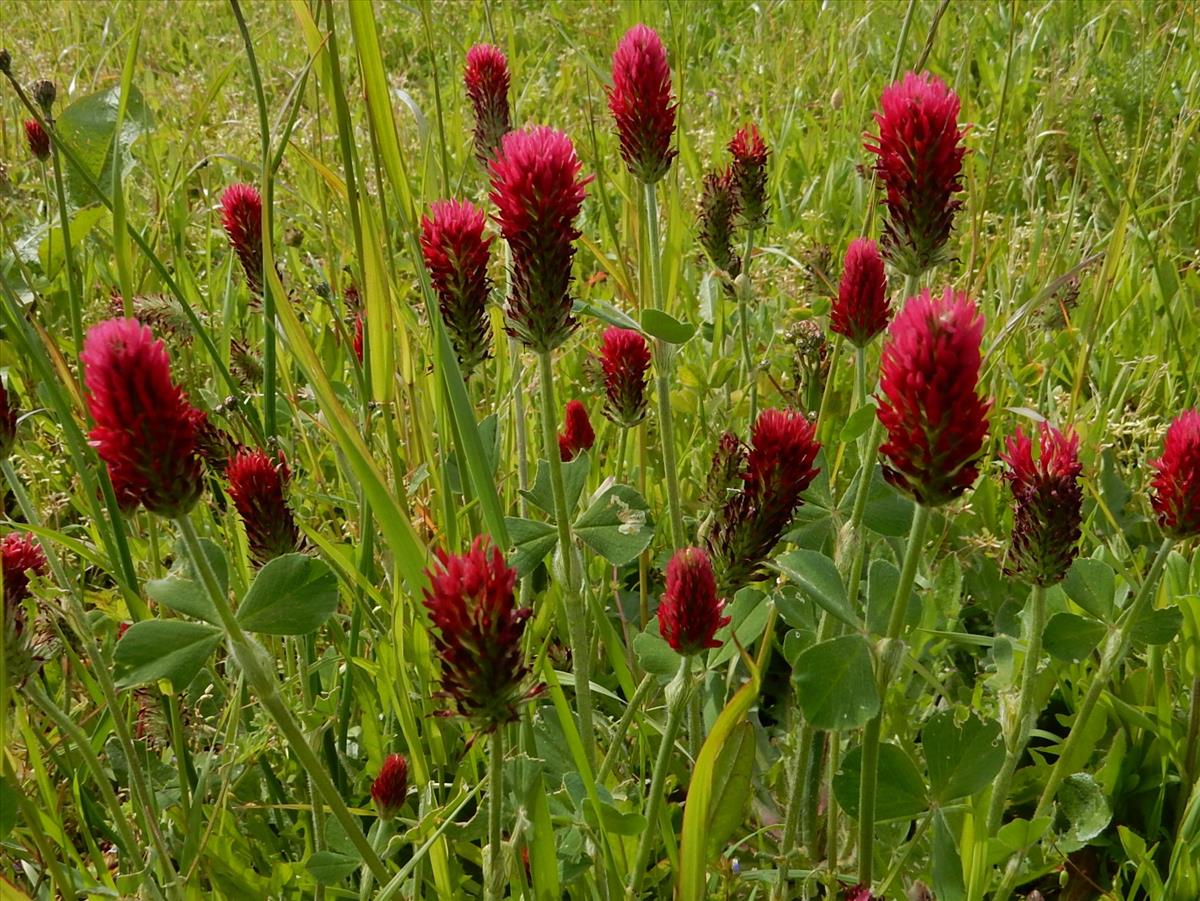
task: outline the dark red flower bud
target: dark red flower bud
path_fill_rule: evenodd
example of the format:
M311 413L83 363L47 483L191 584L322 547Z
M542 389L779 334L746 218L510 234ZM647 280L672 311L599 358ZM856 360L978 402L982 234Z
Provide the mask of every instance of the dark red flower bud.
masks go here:
M712 566L707 554L699 548L689 547L677 551L669 562L666 573L666 588L657 613L661 635L676 652L687 657L709 648L720 647L721 643L715 639L715 633L732 620L729 616L722 616L724 601L719 598Z
M354 328L354 332L352 340L352 348L356 358L360 364L363 362L364 356L365 312L361 311L355 314Z
M636 426L645 416L647 407L646 392L651 357L647 342L641 334L635 331L611 326L604 332L599 359L604 378L606 396L605 415L614 422L626 428Z
M261 295L263 274L262 219L262 202L258 191L251 185L238 183L228 187L221 197L222 223L230 242L242 265L249 290L255 295Z
M883 260L875 242L869 239L862 238L852 241L847 250L838 296L833 304L830 316L830 330L845 337L858 347L864 347L889 324L892 312L887 295L887 282Z
M47 567L47 559L41 547L29 533L12 531L6 534L0 542L0 565L3 575L3 598L6 610L12 606L20 603L29 596L28 586L31 574L40 576L45 574Z
M845 890L845 901L885 901L878 896L871 894L870 887L865 885L859 884Z
M743 228L760 229L767 224L767 201L766 190L768 149L755 124L748 124L739 130L729 144L729 150L733 159L731 170L738 201L738 221Z
M963 204L952 196L961 190L961 167L966 148L961 142L966 130L958 128L959 98L941 80L927 73L916 75L911 72L884 90L881 101L882 112L874 114L880 135L869 136L865 148L879 157L875 169L886 196L887 215L883 237L883 251L891 263L904 275L917 276L947 259L946 245L956 212Z
M28 147L34 157L42 161L49 159L50 153L50 138L41 125L35 118L24 121L24 130Z
M928 290L908 300L891 325L882 355L878 418L887 430L887 439L880 449L885 459L883 475L895 487L926 506L938 506L960 496L977 478L977 462L988 428L987 415L992 403L977 396L983 318L968 296L947 289L940 298L932 298Z
M420 242L426 266L439 301L439 308L465 377L489 356L491 333L487 304L491 290L488 268L491 238L484 238L485 213L469 202L450 200L433 203L429 216L422 217Z
M291 473L282 450L273 459L263 451L242 448L227 465L226 473L229 483L229 494L244 524L251 554L258 563L265 564L276 557L296 551L300 542L299 530L285 496Z
M569 293L576 240L581 234L575 225L590 178L579 178L581 164L567 135L545 126L507 133L502 141L500 155L490 165L492 191L490 196L498 211L498 222L511 251L511 292L505 308L508 332L536 352L548 352L560 346L577 326Z
M172 382L167 351L162 341L154 338L150 330L133 319L111 319L90 328L80 358L84 365L88 407L95 424L89 436L101 459L106 462L118 499L127 507L142 503L151 512L175 518L189 511L203 491L202 460L199 451L199 434L207 417L190 405L183 391Z
M1150 463L1154 470L1152 504L1163 530L1168 534L1178 538L1186 538L1200 535L1200 409L1191 409L1183 412L1172 421L1165 434L1163 455Z
M1078 457L1079 437L1070 429L1066 435L1044 422L1040 426L1038 459L1034 461L1032 440L1020 429L1006 441L1007 453L1000 456L1009 467L1004 474L1012 489L1015 501L1012 537L1012 563L1010 571L1021 575L1029 581L1044 586L1056 584L1064 578L1078 552L1082 514L1082 494L1078 479L1083 469Z
M474 139L476 158L485 168L497 154L503 137L511 129L508 95L510 80L506 57L497 47L486 44L472 46L467 54L464 78L467 93L474 111Z
M612 58L612 87L608 89L609 107L617 126L621 154L630 172L644 184L654 184L666 174L676 154L671 145L676 123L676 105L673 101L670 72L665 49L657 33L647 26L640 24L630 29L621 39Z
M733 236L734 222L740 208L732 170L728 167L723 171L707 173L704 177L698 213L700 242L714 267L734 276L739 271L741 263L739 255L735 250Z
M398 813L406 800L408 785L408 764L406 758L399 754L391 754L384 761L379 773L373 782L371 792L377 814L382 819L390 819Z
M580 401L572 400L567 403L564 413L564 430L558 437L561 460L565 462L573 459L585 450L590 450L595 443L595 434L590 422L586 409Z
M813 465L820 447L815 436L815 426L802 413L768 409L761 413L754 426L741 488L727 500L717 515L714 527L708 538L709 551L717 565L722 595L730 596L755 577L789 525L803 493L819 472Z
M517 706L537 692L538 688L526 690L523 683L529 671L520 645L526 622L532 610L515 606L514 587L517 573L507 566L501 551L483 537L476 539L467 553L455 556L439 549L437 553L438 563L426 572L431 586L424 592L424 604L437 631L433 641L441 658L442 692L453 700L457 712L485 733L517 718Z
M19 414L18 400L15 390L6 387L4 380L0 377L0 462L6 460L11 453L15 443Z

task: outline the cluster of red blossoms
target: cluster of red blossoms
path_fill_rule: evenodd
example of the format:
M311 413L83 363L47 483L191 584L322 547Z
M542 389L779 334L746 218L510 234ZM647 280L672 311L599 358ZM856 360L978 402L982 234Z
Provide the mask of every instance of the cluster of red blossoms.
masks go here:
M579 454L594 447L595 435L585 407L579 400L570 400L564 409L564 430L557 436L561 460L565 462L575 459Z
M1162 456L1150 463L1154 470L1152 504L1164 531L1177 538L1188 538L1200 535L1200 409L1190 409L1183 412L1172 421L1166 432Z
M875 242L864 237L851 242L847 250L839 290L830 312L830 330L845 337L857 347L865 347L889 325L892 311L887 295L887 281L884 262Z
M300 543L298 526L286 500L286 488L292 475L282 450L272 459L265 451L241 448L228 463L226 470L230 496L244 524L251 554L258 563L264 564L274 558L295 551Z
M24 131L28 148L33 156L40 161L49 160L51 147L49 137L37 119L30 119L23 122Z
M612 87L608 89L609 107L617 127L621 154L630 172L644 184L655 184L666 174L677 152L671 147L676 121L676 105L673 101L670 72L665 49L657 33L647 26L639 24L630 29L621 39L612 58Z
M496 46L484 44L472 46L467 54L464 76L466 90L474 111L474 142L476 156L480 164L486 167L497 154L503 137L511 129L508 96L510 77L505 56Z
M262 292L263 263L262 224L262 201L258 191L251 185L239 183L228 187L221 196L222 223L231 244L242 265L247 285L252 295L259 296Z
M717 631L731 621L730 616L722 616L724 601L720 598L711 562L708 555L702 549L691 547L677 551L667 565L665 591L657 611L660 633L672 648L682 655L694 655L706 649L721 646L714 636Z
M14 614L16 606L29 596L30 575L44 575L47 567L47 559L44 552L29 533L13 531L6 534L0 542L0 567L3 577L3 597L6 621Z
M399 754L391 754L385 759L377 776L372 784L371 793L377 813L382 820L391 819L397 814L405 802L408 788L408 763L405 757Z
M646 392L651 356L646 340L639 332L611 326L603 334L598 360L602 371L606 397L605 414L611 421L626 428L632 428L644 419L647 407Z
M15 391L5 386L4 380L0 377L0 462L6 460L10 454L15 444L19 412Z
M757 127L752 123L740 128L728 146L732 162L722 169L709 172L703 178L698 210L698 239L713 265L732 277L739 272L744 262L734 248L735 228L753 232L766 226L768 209L766 192L768 148Z

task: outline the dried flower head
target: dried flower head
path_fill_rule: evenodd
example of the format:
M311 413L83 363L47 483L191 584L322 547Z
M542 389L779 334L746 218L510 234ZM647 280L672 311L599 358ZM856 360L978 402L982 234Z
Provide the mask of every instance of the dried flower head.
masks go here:
M32 87L31 92L33 98L41 108L45 117L50 117L57 93L55 84L51 81L46 79L42 79L35 82Z
M747 447L731 432L724 432L719 439L712 459L703 494L703 502L714 511L721 509L730 498L731 492L742 487L747 459Z
M765 227L767 220L767 201L766 190L768 149L755 124L749 124L738 130L728 147L733 159L731 170L738 201L738 223L744 228L757 230Z
M426 266L438 298L440 311L465 376L469 376L489 355L491 334L487 303L491 290L488 268L491 238L484 238L485 213L469 202L450 200L435 202L431 207L429 216L422 216L420 242Z
M676 105L673 101L670 72L665 49L657 33L647 26L639 24L630 29L621 39L612 58L612 87L608 89L609 108L616 123L622 156L630 172L644 184L654 184L666 174L676 153L671 146L675 128Z
M51 148L49 135L45 131L39 122L35 119L27 119L23 125L27 145L32 155L41 162L49 159Z
M472 105L474 114L474 141L476 158L485 168L494 159L499 150L503 136L511 129L508 95L510 78L506 57L496 46L478 43L467 52L464 79L467 93Z
M942 296L934 299L927 290L908 300L889 328L882 356L878 416L888 435L880 450L885 458L883 475L894 486L925 506L938 506L957 498L976 481L978 460L988 428L987 415L992 402L979 399L977 388L981 360L980 345L984 322L973 301L947 288Z
M606 398L604 412L609 419L626 428L634 427L645 417L647 407L646 394L651 356L646 340L639 332L610 326L603 334L599 362L603 373Z
M253 295L261 295L263 280L262 201L257 189L250 185L239 183L228 187L221 196L222 223L230 242L242 265L248 287Z
M287 503L286 492L291 476L284 454L280 450L273 459L263 450L242 448L230 460L226 469L230 496L244 525L251 554L259 564L265 564L276 557L296 551L300 544L300 534L292 512Z
M503 139L499 156L490 164L491 198L498 211L498 223L511 251L511 292L505 308L508 332L536 352L548 352L560 346L577 326L569 293L576 240L581 234L575 226L590 178L579 178L581 165L570 139L563 133L547 127L536 127L508 133Z
M700 243L714 266L731 276L736 275L741 265L740 257L734 248L733 232L735 219L740 208L736 186L732 170L728 168L721 171L708 173L704 176L698 213Z
M869 239L860 238L851 242L847 251L838 294L830 312L830 330L845 337L858 347L864 347L889 324L892 312L887 295L887 282L883 260L875 242Z
M88 407L95 424L89 436L101 459L106 462L117 498L127 508L142 503L150 512L175 518L189 511L203 491L202 464L198 441L206 416L189 404L183 391L172 381L167 351L162 341L154 338L150 329L133 319L108 319L92 327L87 334L80 358L84 366Z
M564 413L564 430L557 436L562 462L570 461L586 450L590 450L595 443L595 434L590 422L586 409L580 401L572 400L567 403Z
M397 814L405 802L408 788L408 764L406 758L399 754L390 754L385 759L376 778L372 784L371 793L378 816L382 819L390 819Z
M1179 414L1170 424L1165 435L1162 455L1150 463L1154 470L1152 504L1162 528L1166 533L1177 538L1186 538L1200 535L1200 409L1190 409Z
M1082 494L1079 482L1082 466L1078 457L1079 438L1071 429L1065 434L1044 421L1039 428L1038 457L1034 459L1032 438L1020 429L1006 443L1007 453L1001 456L1007 467L1004 476L1012 489L1015 503L1011 550L1012 560L1011 571L1038 585L1049 586L1062 580L1078 552L1082 514Z
M6 386L4 380L0 377L0 462L6 461L15 445L19 413L18 399L15 390Z
M721 616L725 605L718 595L716 582L709 556L700 548L690 547L678 550L668 564L666 575L666 588L657 612L661 636L677 653L689 656L710 648L719 647L721 643L715 639L715 633L732 620L729 616Z

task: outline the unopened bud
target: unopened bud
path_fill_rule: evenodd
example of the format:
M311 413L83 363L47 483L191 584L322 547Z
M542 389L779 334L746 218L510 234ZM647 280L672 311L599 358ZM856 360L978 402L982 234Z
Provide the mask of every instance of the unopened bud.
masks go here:
M49 116L56 98L56 88L53 82L44 79L36 82L32 88L32 96L42 109L45 114Z
M11 55L8 49L0 49L0 73L7 74L11 74Z

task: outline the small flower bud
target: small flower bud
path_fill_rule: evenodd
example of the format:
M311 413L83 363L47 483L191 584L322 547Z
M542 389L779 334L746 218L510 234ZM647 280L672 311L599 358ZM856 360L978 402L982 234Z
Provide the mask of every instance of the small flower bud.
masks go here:
M395 816L405 802L408 786L408 764L406 758L399 754L391 754L385 760L377 776L372 785L371 792L377 813L381 819L390 819Z
M32 96L42 109L44 113L48 118L51 114L52 108L56 98L56 88L53 82L43 79L36 82L32 88Z

